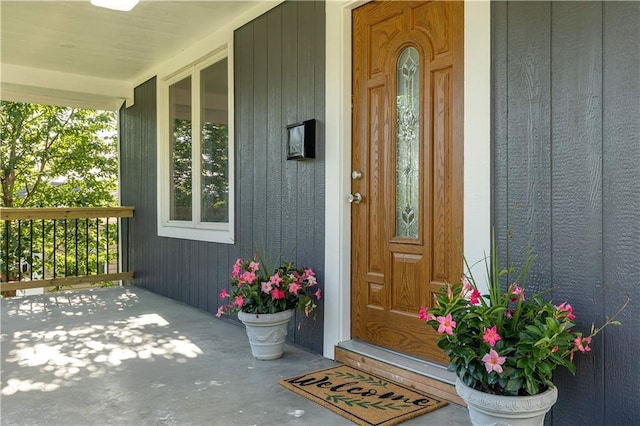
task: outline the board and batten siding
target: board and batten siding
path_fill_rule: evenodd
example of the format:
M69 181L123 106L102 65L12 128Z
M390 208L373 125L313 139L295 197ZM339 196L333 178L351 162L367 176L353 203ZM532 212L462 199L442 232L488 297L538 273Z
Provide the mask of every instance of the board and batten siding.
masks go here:
M559 391L559 400L546 420L548 424L640 425L640 363L636 360L640 347L640 185L640 2L492 2L492 35L493 223L501 257L506 258L506 234L511 230L510 253L512 262L520 264L528 243L537 256L527 285L529 294L553 287L548 295L558 304L566 300L573 306L577 319L577 329L588 332L592 322L599 324L617 311L628 296L632 304L620 315L623 327L610 327L594 339L591 353L576 355L577 376L558 370L553 377Z
M130 261L136 277L135 284L212 313L216 312L220 302L218 295L221 289L229 287L231 267L238 256L251 257L256 249L268 251L267 258L281 254L284 258L315 269L322 288L324 267L324 108L325 2L285 2L235 31L234 39L235 85L235 150L236 220L234 245L157 237L156 142L156 82L154 78L135 89L135 105L120 110L121 172L122 204L136 206L136 215L130 234ZM316 118L316 159L303 161L286 161L284 125ZM288 340L315 352L323 352L323 307L321 301L315 321L298 312L290 327Z

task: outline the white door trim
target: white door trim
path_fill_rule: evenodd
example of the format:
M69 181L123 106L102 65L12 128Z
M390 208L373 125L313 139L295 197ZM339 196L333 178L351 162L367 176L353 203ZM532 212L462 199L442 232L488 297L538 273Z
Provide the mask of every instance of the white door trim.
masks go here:
M325 122L326 140L325 177L326 181L325 204L324 344L323 353L325 357L333 359L335 344L350 339L351 315L350 284L351 262L351 225L350 206L347 200L351 184L351 11L367 1L333 1L326 1L326 43ZM467 1L465 2L464 87L464 193L464 246L465 256L472 261L480 259L489 252L490 242L490 88L490 1Z

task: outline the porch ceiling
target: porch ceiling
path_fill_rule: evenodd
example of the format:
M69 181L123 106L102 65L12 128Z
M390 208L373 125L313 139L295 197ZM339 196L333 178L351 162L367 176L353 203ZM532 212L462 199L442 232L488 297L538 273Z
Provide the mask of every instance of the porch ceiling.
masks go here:
M49 1L1 0L0 5L0 17L1 99L6 100L63 105L102 109L117 109L125 101L132 102L133 87L154 75L159 66L239 17L265 5L279 3L272 1L195 1L175 0L171 1L143 0L130 12L119 12L92 6L89 0Z

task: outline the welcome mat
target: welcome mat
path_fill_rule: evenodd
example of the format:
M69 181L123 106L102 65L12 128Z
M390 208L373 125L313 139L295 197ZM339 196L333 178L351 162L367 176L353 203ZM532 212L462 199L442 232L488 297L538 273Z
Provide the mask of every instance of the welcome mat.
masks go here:
M394 425L448 405L446 401L439 400L429 395L345 365L338 366L311 372L280 380L279 383L286 388L326 407L360 425L369 426L387 426Z

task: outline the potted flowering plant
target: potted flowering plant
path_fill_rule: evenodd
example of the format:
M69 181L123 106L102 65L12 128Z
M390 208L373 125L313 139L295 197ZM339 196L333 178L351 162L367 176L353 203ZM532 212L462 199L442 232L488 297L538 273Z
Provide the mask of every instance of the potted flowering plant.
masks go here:
M322 297L322 290L318 288L315 273L312 269L304 267L295 268L292 262L286 262L271 272L256 256L250 260L238 259L233 266L231 276L231 290L222 289L219 297L227 303L219 307L216 315L237 313L240 320L245 324L254 357L265 360L279 358L283 354L288 322L293 315L294 310L300 310L308 317L317 307L317 301Z
M458 284L448 285L444 291L436 296L435 308L421 308L420 317L438 333L438 346L444 350L450 361L449 370L455 372L458 378L456 388L461 397L467 402L471 419L474 424L494 424L496 419L486 417L490 408L507 407L511 415L506 424L542 424L545 414L557 400L557 391L551 380L555 369L561 365L575 375L574 354L589 352L593 337L610 324L620 324L615 318L629 301L600 327L592 326L588 334L575 330L575 314L571 305L565 301L557 304L543 299L541 295L526 296L525 287L529 267L534 257L528 252L524 266L514 281L509 281L517 273L514 267L499 269L494 247L491 259L485 260L488 276L488 294L482 295L465 259L467 272ZM532 410L533 423L519 423L513 419L514 406ZM508 284L505 291L501 285L504 276ZM525 401L517 402L516 396L524 397ZM510 416L497 415L503 419ZM523 418L519 412L516 417Z

